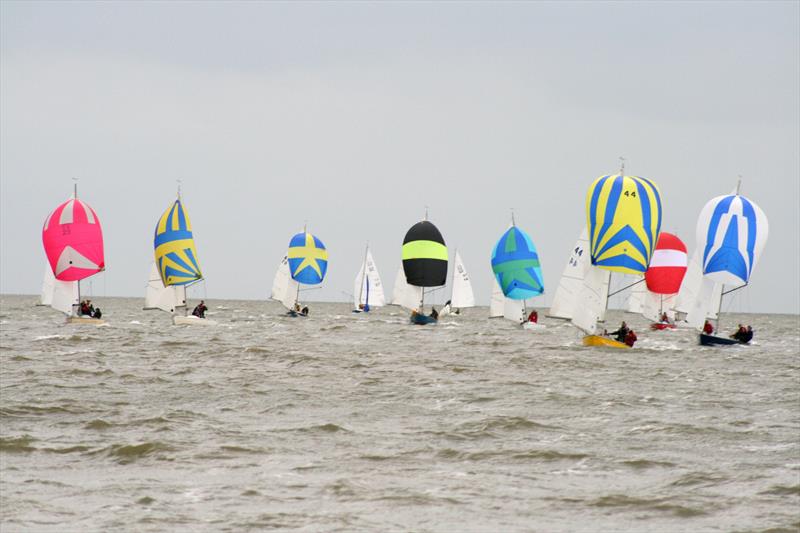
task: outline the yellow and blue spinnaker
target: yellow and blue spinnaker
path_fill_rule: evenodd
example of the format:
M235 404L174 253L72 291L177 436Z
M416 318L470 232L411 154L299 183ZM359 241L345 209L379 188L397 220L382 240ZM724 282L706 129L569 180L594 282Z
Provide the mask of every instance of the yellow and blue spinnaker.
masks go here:
M657 185L649 179L634 176L609 175L598 178L590 187L587 194L586 206L590 245L591 263L596 266L611 271L637 275L643 275L648 266L659 235L662 217L662 209L660 195Z
M303 232L293 236L289 243L288 256L289 266L292 279L300 283L312 285L322 283L327 270L328 256L325 246L320 239L307 232Z
M189 218L179 198L163 213L156 226L154 240L155 261L164 286L183 285L202 279Z

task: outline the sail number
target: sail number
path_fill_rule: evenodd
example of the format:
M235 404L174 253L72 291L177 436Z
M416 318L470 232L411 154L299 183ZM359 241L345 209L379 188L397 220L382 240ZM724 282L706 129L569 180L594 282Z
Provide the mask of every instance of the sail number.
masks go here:
M636 191L625 191L624 194L624 196L628 197L634 197L634 199L637 195L636 196Z

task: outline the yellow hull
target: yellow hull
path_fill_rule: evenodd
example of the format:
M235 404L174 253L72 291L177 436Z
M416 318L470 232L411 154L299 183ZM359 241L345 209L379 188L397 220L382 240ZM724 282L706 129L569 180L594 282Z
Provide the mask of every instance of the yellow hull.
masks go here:
M610 338L596 335L588 335L583 338L583 345L588 346L597 346L615 348L629 349L630 346Z

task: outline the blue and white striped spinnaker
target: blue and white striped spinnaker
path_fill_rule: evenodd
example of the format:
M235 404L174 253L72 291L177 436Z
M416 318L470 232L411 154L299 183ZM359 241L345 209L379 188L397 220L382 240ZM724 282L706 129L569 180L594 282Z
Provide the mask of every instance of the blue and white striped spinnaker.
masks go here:
M697 230L698 251L702 254L702 270L704 277L721 284L736 285L747 283L765 245L768 234L768 223L766 215L755 203L743 196L737 194L715 197L705 205L698 219Z

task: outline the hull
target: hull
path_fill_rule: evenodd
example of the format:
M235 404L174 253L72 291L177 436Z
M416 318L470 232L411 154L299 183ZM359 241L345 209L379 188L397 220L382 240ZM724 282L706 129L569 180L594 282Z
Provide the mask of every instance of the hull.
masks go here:
M191 315L187 316L173 316L173 325L182 325L213 326L217 324L215 321L207 319L201 318Z
M66 318L66 324L94 325L98 325L105 324L105 320L88 317L80 316L71 316Z
M541 331L547 328L544 324L543 324L528 322L526 322L522 324L522 328L526 330L537 331Z
M627 345L610 338L596 335L588 335L583 338L583 345L586 346L605 347L623 349L629 349L631 348Z
M734 339L722 337L718 337L713 335L709 335L701 333L699 338L700 344L706 346L710 346L729 345L740 344L740 342Z
M417 325L436 324L438 319L425 315L415 314L410 317L410 323Z
M650 330L655 330L676 329L676 326L674 324L657 322L659 323L652 323L650 326Z

